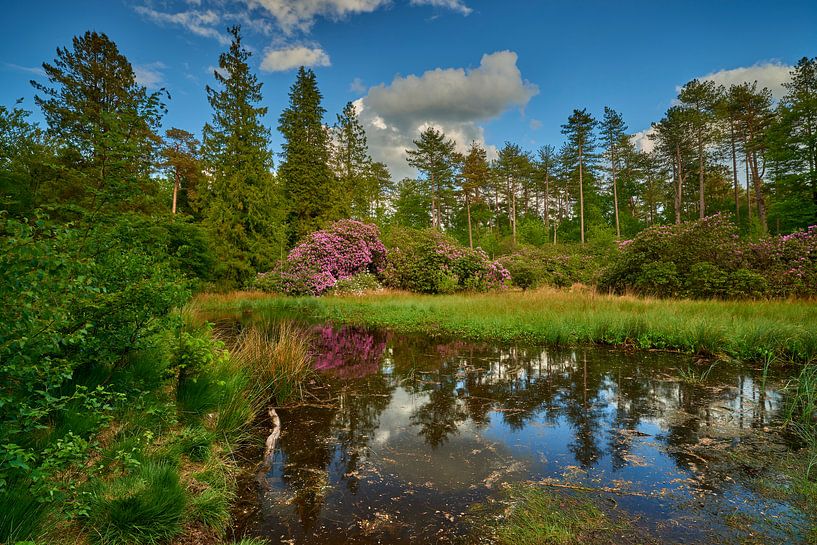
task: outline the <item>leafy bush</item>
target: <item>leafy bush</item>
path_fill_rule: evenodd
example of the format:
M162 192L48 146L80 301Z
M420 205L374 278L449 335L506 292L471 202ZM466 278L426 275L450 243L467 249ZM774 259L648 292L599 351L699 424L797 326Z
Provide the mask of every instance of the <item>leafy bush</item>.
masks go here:
M480 249L472 250L462 247L450 237L434 229L418 230L402 229L391 232L391 247L388 254L386 265L381 274L384 286L423 293L450 293L463 290L482 291L506 286L511 274L498 262L490 260L485 252Z
M321 295L340 281L363 272L378 273L385 262L386 249L381 241L378 228L374 225L352 220L342 220L332 224L326 229L314 232L294 248L285 259L273 271L259 274L253 285L256 289L285 293L292 295Z
M736 226L724 216L716 215L705 219L676 225L652 227L642 232L632 240L622 244L622 250L618 257L604 273L599 284L601 289L619 292L630 290L638 293L664 297L681 296L696 298L729 298L801 296L817 296L817 227L788 235L767 238L755 243L740 240Z
M499 258L499 262L509 270L513 284L524 289L546 286L565 287L578 283L589 284L593 283L603 257L595 253L595 248L578 248L574 246L558 245L547 245L540 248L529 246L520 246L513 253Z

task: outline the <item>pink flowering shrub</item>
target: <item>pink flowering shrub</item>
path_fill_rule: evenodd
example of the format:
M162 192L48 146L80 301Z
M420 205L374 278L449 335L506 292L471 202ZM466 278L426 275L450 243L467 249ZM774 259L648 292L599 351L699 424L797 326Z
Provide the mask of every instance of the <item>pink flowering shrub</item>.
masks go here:
M404 229L392 231L392 246L388 254L386 264L381 274L383 284L389 287L423 293L450 293L463 290L482 291L506 287L510 280L510 272L497 261L492 261L482 249L472 250L461 246L451 238L434 229L420 230Z
M600 289L621 292L627 291L664 297L679 296L698 298L725 298L805 296L817 295L817 229L813 226L807 230L787 235L767 238L755 244L741 240L734 224L725 216L715 215L705 219L676 225L656 226L641 232L628 244L620 249L619 255L604 272L599 283Z
M340 281L365 272L378 274L385 264L386 250L380 239L378 228L374 225L352 220L342 220L334 223L327 228L313 233L291 250L286 259L270 272L259 274L255 282L255 287L262 290L279 292L294 295L321 295Z
M817 295L817 225L812 225L807 230L777 237L771 237L749 245L746 256L755 270L764 275L768 283L770 295L777 297L796 296L804 297Z

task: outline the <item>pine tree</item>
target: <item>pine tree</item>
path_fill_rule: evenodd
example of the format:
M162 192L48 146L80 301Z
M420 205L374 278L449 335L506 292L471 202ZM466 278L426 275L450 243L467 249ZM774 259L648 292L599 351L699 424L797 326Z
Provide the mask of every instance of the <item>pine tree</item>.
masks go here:
M164 110L160 92L150 93L137 83L131 64L114 43L104 34L89 31L73 39L72 48L58 48L55 62L42 64L48 83L30 82L42 95L34 98L42 110L48 126L48 131L61 147L62 186L55 187L53 192L61 200L68 200L86 209L92 216L104 210L121 210L149 207L159 188L150 177L160 142L157 132Z
M372 161L369 155L365 131L359 121L354 104L350 101L338 116L332 132L332 165L338 180L338 207L340 215L353 217L357 219L368 219L371 215L371 203L377 198L376 189L372 184L371 167Z
M543 194L542 215L545 229L549 231L550 227L551 189L551 184L556 168L558 159L555 148L551 145L544 145L538 151L538 159L536 163L536 167L538 174L539 186Z
M455 144L453 140L446 139L445 134L430 126L421 133L419 140L413 140L416 150L407 150L407 160L409 165L421 171L426 176L427 192L431 198L432 227L442 228L441 201L451 189L454 177L454 156Z
M507 142L500 151L496 165L496 171L504 184L510 228L514 245L517 241L517 224L518 214L517 199L519 190L525 188L532 172L532 167L529 155L522 150L518 145Z
M315 73L301 66L289 94L289 105L280 115L278 128L284 138L282 161L278 172L288 208L289 242L293 244L309 233L340 217L340 211L335 204L343 196L336 184L329 165L329 136L323 124L324 109L321 105L322 96L318 88Z
M585 241L585 212L584 189L584 172L588 164L592 162L595 145L595 138L594 131L597 121L584 109L580 110L575 109L566 124L562 126L562 133L567 136L570 161L578 172L579 201L580 205L580 231L582 245Z
M461 178L462 182L461 187L466 206L468 231L469 247L473 249L472 219L471 216L471 205L474 195L478 195L479 190L486 186L489 180L490 174L486 150L477 143L473 141L464 160L461 172Z
M673 180L674 206L675 223L679 224L682 220L684 183L688 174L688 164L692 154L693 138L692 130L688 112L677 106L673 106L668 109L664 118L660 122L652 124L655 131L653 137L657 144L656 151L670 167Z
M617 238L621 238L621 233L619 213L618 186L617 174L621 171L624 158L624 149L627 145L627 126L619 113L609 107L605 107L603 119L600 126L601 138L611 179L613 198L616 233Z
M280 206L271 170L273 165L269 144L269 130L261 122L268 109L256 105L262 101L261 84L250 70L248 60L251 55L242 45L239 26L228 29L233 38L228 51L219 56L219 70L213 71L218 88L207 86L208 100L213 110L213 119L204 126L204 154L209 176L210 191L205 212L205 224L212 234L223 270L221 275L227 284L240 285L251 277L255 272L267 269L282 252L283 239Z
M172 128L166 131L165 140L165 145L162 151L163 164L173 185L171 211L174 215L178 212L194 215L201 209L202 169L200 154L200 143L192 133L178 128Z
M684 85L678 96L679 103L688 113L688 118L694 137L697 150L697 154L699 181L699 218L703 219L706 215L705 184L706 162L706 148L715 140L715 109L719 99L719 91L717 85L711 81L704 81L695 79Z

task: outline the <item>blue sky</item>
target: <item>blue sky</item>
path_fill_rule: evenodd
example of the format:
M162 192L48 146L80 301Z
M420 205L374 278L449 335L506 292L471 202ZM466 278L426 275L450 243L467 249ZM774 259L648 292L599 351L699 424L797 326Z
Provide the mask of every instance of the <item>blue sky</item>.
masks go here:
M423 127L435 124L465 145L475 138L494 148L510 140L532 150L546 143L560 145L560 127L574 107L587 108L598 117L606 104L622 112L633 133L644 130L669 107L678 86L695 77L710 77L722 83L756 79L779 95L789 66L803 56L817 56L817 1L760 1L744 0L676 1L350 0L121 0L27 2L12 0L5 7L5 28L0 37L0 104L8 106L21 97L27 108L34 109L29 78L40 78L37 66L54 58L56 47L69 45L72 36L91 29L109 34L131 61L144 85L167 88L171 95L165 124L197 132L210 115L204 90L224 43L225 27L241 22L247 46L253 50L252 64L263 83L264 102L270 111L267 123L274 129L299 63L311 64L317 73L330 123L346 102L357 100L375 158L386 161L396 177L410 174L401 153ZM280 150L280 135L273 131L273 148Z

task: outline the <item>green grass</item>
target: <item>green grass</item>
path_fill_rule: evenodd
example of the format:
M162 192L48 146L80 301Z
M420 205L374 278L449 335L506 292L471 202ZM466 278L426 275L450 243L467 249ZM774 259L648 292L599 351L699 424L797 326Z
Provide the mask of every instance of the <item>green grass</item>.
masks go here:
M155 463L145 463L129 475L106 482L97 483L89 501L86 524L91 538L102 545L151 545L168 540L180 532L183 516L187 502L187 496L180 482L178 471L174 466Z
M495 542L499 545L569 545L587 543L593 539L594 534L611 527L607 518L594 504L587 500L557 495L533 486L513 486L508 491L510 506L506 515L498 524L495 531Z
M261 295L255 293L200 296L191 305L202 314L247 310L279 316L307 316L314 319L390 328L399 331L451 335L471 340L532 342L550 345L600 344L633 346L645 349L662 349L734 358L744 361L764 361L771 357L783 362L806 363L817 361L817 305L810 301L717 301L669 300L601 295L588 291L573 292L544 289L535 291L431 296L397 293L370 294L362 297L293 298Z

